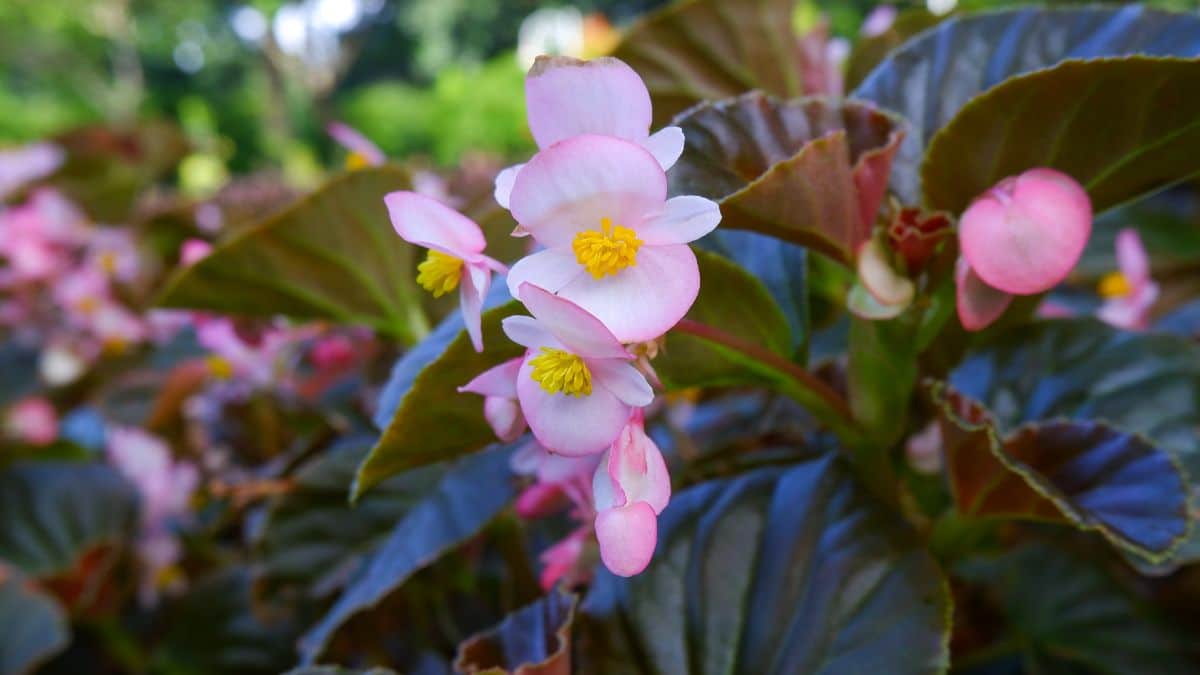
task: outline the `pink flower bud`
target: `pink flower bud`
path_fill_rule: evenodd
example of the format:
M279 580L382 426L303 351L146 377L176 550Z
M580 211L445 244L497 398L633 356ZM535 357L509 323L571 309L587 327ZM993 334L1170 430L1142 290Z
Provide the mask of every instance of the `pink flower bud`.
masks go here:
M1044 292L1063 280L1079 260L1091 232L1092 208L1087 194L1079 183L1061 172L1044 168L1036 168L1003 180L975 200L962 215L959 227L960 248L971 269L987 285L1011 294L1028 295Z

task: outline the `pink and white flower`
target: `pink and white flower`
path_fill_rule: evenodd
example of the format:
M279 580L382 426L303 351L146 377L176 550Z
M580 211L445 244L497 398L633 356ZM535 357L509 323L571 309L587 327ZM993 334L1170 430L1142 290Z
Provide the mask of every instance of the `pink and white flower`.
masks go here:
M429 249L426 259L418 267L418 283L437 297L458 288L463 318L476 351L482 351L481 315L483 302L490 288L492 272L503 273L508 271L505 265L483 253L487 244L482 231L476 223L437 200L415 192L399 191L384 196L394 229L405 241Z
M1160 288L1150 277L1150 259L1136 230L1127 227L1119 232L1116 241L1116 255L1119 271L1102 278L1099 288L1101 295L1108 298L1096 314L1098 318L1114 326L1132 330L1146 330L1149 322L1149 310L1159 296Z
M653 555L657 539L657 517L667 506L671 493L670 478L659 447L645 434L643 417L639 409L631 418L597 468L592 485L597 514L595 525L602 560L609 570L620 576L632 576L644 570Z
M17 148L0 150L0 200L28 183L50 175L62 165L66 157L65 152L59 147L50 143L40 142Z
M337 142L352 153L347 159L347 166L352 169L367 166L378 166L386 163L386 157L381 149L360 132L344 123L335 121L328 124L326 128L327 133Z
M526 282L520 287L518 296L533 315L508 317L503 322L504 332L515 342L527 348L517 379L517 393L523 414L538 442L564 455L583 455L602 452L617 437L634 409L648 405L653 399L653 391L643 375L632 364L634 357L599 319L572 302Z
M652 155L664 170L672 167L684 150L684 135L679 127L669 126L651 135L652 108L648 90L638 74L624 62L609 56L586 61L565 57L542 56L537 58L525 80L528 125L539 148L544 150L561 141L582 135L603 135L621 138L641 146ZM505 209L510 207L510 198L517 176L525 165L515 165L504 170L496 177L495 198Z
M1091 232L1092 210L1090 199L1082 186L1066 174L1048 168L1036 168L1003 180L975 200L963 214L959 224L959 238L962 255L956 274L960 320L968 330L978 330L997 319L1014 295L1034 295L1048 290L1066 278L1080 258Z
M517 391L517 382L523 358L515 358L485 371L464 386L458 388L458 392L469 392L484 396L484 416L500 441L513 442L523 434L526 428L526 422L520 408Z
M143 270L143 261L135 239L129 230L122 228L98 228L93 235L87 251L89 265L99 270L108 276L119 281L128 283L136 279Z
M5 420L5 431L11 436L24 443L35 446L45 446L55 441L58 435L58 419L54 406L45 397L33 396L17 402L9 410Z
M697 296L700 281L696 257L687 244L715 229L721 217L717 203L699 196L679 196L667 200L667 178L656 158L637 144L609 136L583 135L564 140L537 154L519 174L512 192L511 211L521 227L547 248L516 262L507 279L513 296L526 281L572 301L600 320L622 343L656 339L682 319Z

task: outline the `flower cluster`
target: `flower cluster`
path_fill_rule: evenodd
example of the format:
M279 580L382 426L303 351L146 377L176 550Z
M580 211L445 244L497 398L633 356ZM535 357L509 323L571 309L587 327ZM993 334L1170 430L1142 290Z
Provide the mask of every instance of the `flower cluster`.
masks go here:
M504 170L496 177L495 198L518 222L514 236L531 237L537 250L507 268L483 253L487 243L478 225L435 199L412 192L393 192L385 200L399 236L429 251L419 268L418 283L437 296L459 289L464 320L476 349L481 351L480 310L494 273L507 273L508 292L523 303L531 316L512 316L503 321L504 334L526 349L524 356L489 369L460 389L484 396L485 415L501 440L515 440L529 427L539 448L528 456L549 463L564 458L583 458L564 476L526 466L526 472L540 477L526 503L557 492L571 495L582 518L593 518L603 561L614 573L629 576L645 568L655 548L657 516L667 504L671 486L660 450L644 432L644 410L654 399L653 372L639 355L645 343L654 344L685 315L697 297L700 282L697 260L688 244L715 229L721 218L717 204L700 196L667 197L667 171L683 153L683 130L671 126L651 134L652 105L645 84L629 66L611 57L585 61L559 57L539 57L525 79L529 127L539 150L528 162ZM566 568L563 556L582 549L578 532L556 547L547 565L554 579ZM579 488L578 469L595 474L589 488Z

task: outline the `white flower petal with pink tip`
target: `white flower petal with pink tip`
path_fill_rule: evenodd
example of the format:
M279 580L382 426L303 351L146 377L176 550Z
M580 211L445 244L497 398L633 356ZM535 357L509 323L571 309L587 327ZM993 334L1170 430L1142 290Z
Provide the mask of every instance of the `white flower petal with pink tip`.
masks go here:
M359 131L342 122L331 122L326 128L327 133L342 146L348 150L362 156L370 166L383 165L386 161L386 156L378 147Z
M510 199L513 187L515 183L517 175L524 166L524 164L518 164L506 168L500 171L494 180L494 197L497 203L502 207L506 209L510 208Z
M510 293L513 297L518 297L520 288L524 283L532 281L535 285L555 293L586 271L577 262L575 254L568 248L553 248L542 250L524 257L514 264L507 277L507 282Z
M700 283L698 264L695 255L687 244L655 247L645 246L639 251L636 265L623 270L618 274L597 279L584 271L569 284L559 290L559 296L573 301L601 320L614 335L624 342L636 342L656 339L676 324L688 311L698 295Z
M589 361L589 369L595 382L609 391L628 406L643 407L653 402L654 394L644 375L628 362L614 359Z
M651 135L642 143L643 147L653 155L665 171L669 169L677 162L683 151L685 144L685 138L682 128L675 126L668 126Z
M1004 180L976 199L963 214L958 227L962 253L975 273L989 286L1010 293L1022 295L1036 294L1050 289L1064 279L1079 260L1091 232L1092 214L1090 199L1081 185L1064 173L1039 167Z
M586 359L630 359L634 358L601 321L568 299L556 296L539 287L526 283L519 290L518 297L529 310L540 326L551 334L572 353Z
M505 442L512 442L525 432L526 424L517 399L516 381L523 359L515 358L485 371L465 385L458 388L458 392L469 392L484 396L484 416L498 438Z
M544 149L560 141L584 134L602 134L640 141L647 137L652 117L651 101L645 85L635 71L617 58L605 57L584 61L566 57L540 56L527 75L525 84L527 113L530 130L539 147Z
M706 235L717 227L721 219L719 205L714 201L698 196L679 196L667 200L661 212L640 225L637 229L639 238L647 245L664 245L689 243Z
M458 392L468 392L493 397L516 398L516 378L521 364L522 358L514 358L487 370L477 376L465 385L458 388Z
M1116 259L1121 273L1132 287L1137 287L1150 280L1150 260L1139 234L1136 229L1124 228L1117 234L1115 248Z
M593 489L597 511L612 508L638 501L644 501L650 504L656 514L661 513L669 502L671 491L669 474L660 450L645 432L642 411L636 411L598 467L593 478Z
M486 241L478 225L462 214L434 199L414 192L400 191L390 193L383 198L396 233L409 243L428 248L468 261L476 260L486 246Z
M653 556L657 541L657 515L647 502L639 501L624 506L603 511L598 514L595 521L595 527L603 563L614 574L625 577L636 575L646 568Z
M473 264L466 264L460 282L460 307L466 329L476 352L481 352L483 348L481 325L482 305L490 287L491 279L491 271L485 267Z
M549 247L569 246L580 231L599 229L603 219L628 227L635 227L649 215L660 211L666 198L667 188L666 175L653 156L639 145L613 137L588 135L571 138L538 153L518 174L510 197L510 208L516 221L540 243Z

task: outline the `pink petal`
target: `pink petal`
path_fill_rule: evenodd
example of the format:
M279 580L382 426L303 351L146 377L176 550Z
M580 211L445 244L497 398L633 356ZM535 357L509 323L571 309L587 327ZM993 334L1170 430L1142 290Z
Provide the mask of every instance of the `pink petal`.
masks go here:
M183 243L180 253L180 264L183 266L189 266L197 262L205 257L211 252L213 247L209 242L198 239L188 239Z
M663 334L684 317L697 297L700 283L698 265L694 254L687 245L643 246L638 252L636 265L597 280L589 274L582 275L559 291L559 295L574 302L601 321L620 342L637 342L655 339Z
M602 511L596 516L595 525L602 560L607 568L616 575L626 577L638 574L646 568L653 556L657 538L657 518L651 506L645 502L639 501L622 507Z
M516 380L523 358L514 358L484 371L465 385L458 388L458 392L468 392L486 396L511 398L516 399Z
M584 544L588 535L586 528L580 528L569 535L564 539L543 551L539 558L545 566L539 580L541 587L548 591L577 564L583 551Z
M389 193L384 199L394 228L401 237L410 243L442 252L463 259L471 259L484 250L486 243L483 233L476 223L449 207L434 199L414 192L400 191Z
M699 196L679 196L667 200L661 213L636 227L638 237L647 245L683 244L699 239L715 229L722 219L718 203Z
M956 306L960 321L966 330L971 331L982 330L999 318L1011 302L1014 296L989 286L974 273L965 258L960 257L956 265L955 279L956 283Z
M506 168L499 172L496 177L494 183L494 197L498 204L507 210L509 208L511 192L517 176L519 172L524 166L524 164L518 164Z
M528 123L539 148L546 148L560 141L584 134L598 134L618 137L640 142L647 137L652 115L649 94L642 80L629 66L614 58L603 57L588 61L557 57L539 57L527 76L525 86Z
M543 346L552 346L556 348L560 346L560 342L534 318L527 316L512 316L502 319L502 328L508 338L516 343L529 349L536 350Z
M662 512L669 502L671 492L670 477L660 450L644 431L644 425L639 421L631 421L618 437L600 465L593 482L594 488L600 482L602 471L615 488L612 494L624 496L619 503L602 504L597 497L597 509L612 508L628 503L641 501L649 504L657 514Z
M519 297L519 290L522 284L527 282L551 292L555 293L586 271L578 262L573 251L569 248L550 248L531 254L516 262L508 273L507 282L510 293L513 297Z
M363 156L371 166L383 165L387 161L384 153L372 142L357 130L341 122L332 122L326 126L327 133L336 141L346 149Z
M489 396L484 398L484 417L500 441L508 443L513 442L523 434L526 428L526 423L516 398Z
M587 365L593 377L593 381L608 390L619 399L628 405L636 407L645 407L653 401L654 393L644 375L627 361L614 359L587 360Z
M642 144L656 159L665 171L669 169L677 162L683 151L685 144L685 138L681 127L668 126L649 136Z
M460 282L460 301L461 311L465 326L476 352L482 352L483 346L481 327L482 305L490 287L491 273L485 266L469 263L466 266Z
M528 519L547 517L562 510L570 503L568 498L562 487L556 484L540 483L530 486L520 493L514 504L514 510L520 517Z
M1119 269L1128 282L1135 288L1149 281L1150 277L1150 261L1137 230L1130 228L1124 228L1118 233L1115 244L1116 256Z
M1010 293L1027 295L1043 292L1063 280L1078 261L1090 235L1092 215L1090 200L1082 187L1069 176L1049 169L1033 169L1014 178L1006 179L978 198L964 213L960 221L959 234L963 255L977 275L990 286Z
M541 244L550 247L568 247L579 231L600 229L602 219L609 218L613 224L631 227L642 221L645 215L660 210L666 197L667 184L665 174L655 158L639 145L613 137L588 135L571 138L539 152L518 174L511 194L510 208L515 220Z
M576 456L598 453L607 448L621 431L629 417L630 408L602 387L593 387L592 394L587 396L573 396L547 393L531 376L532 370L527 361L523 365L517 381L518 394L523 413L534 435L543 446L554 449L563 455Z
M526 283L519 288L519 297L543 328L547 330L573 354L590 359L629 359L633 357L601 321L568 299L554 295L539 287Z

